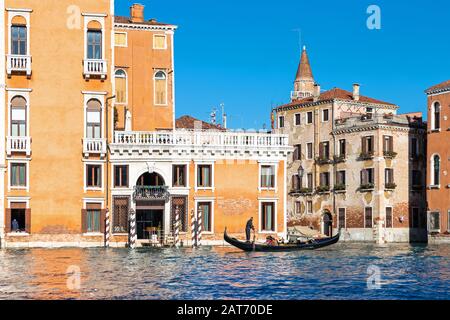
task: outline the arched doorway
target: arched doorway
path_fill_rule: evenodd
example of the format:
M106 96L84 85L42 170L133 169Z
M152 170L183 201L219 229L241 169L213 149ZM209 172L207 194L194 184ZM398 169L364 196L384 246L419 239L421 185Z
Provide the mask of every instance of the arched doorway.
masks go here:
M155 172L145 172L137 179L134 194L134 199L136 203L136 224L137 238L143 240L153 239L155 236L160 240L164 235L164 220L165 204L168 199L168 190L163 177L159 174Z
M329 237L333 236L332 235L332 222L333 222L331 213L329 211L325 211L322 218L322 222L323 234Z

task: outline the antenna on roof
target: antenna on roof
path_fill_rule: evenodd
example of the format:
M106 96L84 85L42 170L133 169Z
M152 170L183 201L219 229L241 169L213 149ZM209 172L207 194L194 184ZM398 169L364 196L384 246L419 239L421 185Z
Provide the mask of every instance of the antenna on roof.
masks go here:
M210 120L211 124L216 125L217 121L216 120L217 109L214 107L213 107L211 112L210 115Z

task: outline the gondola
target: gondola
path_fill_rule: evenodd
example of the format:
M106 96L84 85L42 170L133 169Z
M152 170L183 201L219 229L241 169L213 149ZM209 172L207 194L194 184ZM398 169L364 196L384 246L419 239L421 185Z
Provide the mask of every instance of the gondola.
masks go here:
M340 230L335 236L327 238L316 239L312 239L306 242L293 243L276 245L261 244L253 242L244 242L228 236L226 228L223 236L225 241L233 246L245 251L249 252L253 251L260 252L280 252L293 251L308 250L312 250L329 246L338 242L340 237Z

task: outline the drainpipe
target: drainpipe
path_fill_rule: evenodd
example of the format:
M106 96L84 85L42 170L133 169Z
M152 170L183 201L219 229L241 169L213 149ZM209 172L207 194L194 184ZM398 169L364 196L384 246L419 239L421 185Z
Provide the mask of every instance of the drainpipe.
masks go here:
M108 126L109 120L109 101L115 98L116 97L114 94L113 96L107 97L106 100L106 151L106 188L105 186L106 194L106 209L109 210L109 150L110 152L109 145L109 124ZM114 127L113 129L113 135L114 133Z

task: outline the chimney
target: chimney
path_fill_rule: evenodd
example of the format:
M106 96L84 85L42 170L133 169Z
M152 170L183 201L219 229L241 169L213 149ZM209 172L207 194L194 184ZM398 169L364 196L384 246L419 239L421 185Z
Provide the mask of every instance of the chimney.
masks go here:
M321 89L320 84L316 84L318 83L314 84L313 98L313 102L314 102L318 101L321 91Z
M130 8L131 21L134 23L140 23L144 22L144 6L140 4L133 4Z
M360 85L358 84L353 84L353 98L355 101L359 101L360 97Z

